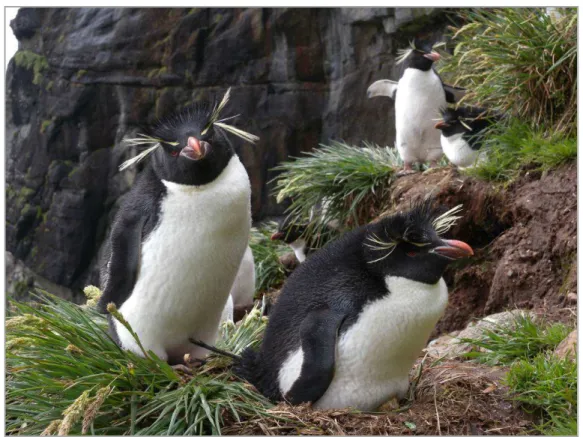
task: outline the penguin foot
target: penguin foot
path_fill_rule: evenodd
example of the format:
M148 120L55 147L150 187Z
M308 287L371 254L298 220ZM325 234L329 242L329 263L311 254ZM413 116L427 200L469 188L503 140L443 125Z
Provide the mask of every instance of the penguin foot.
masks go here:
M184 357L184 361L185 363L190 369L202 367L203 365L207 363L206 359L197 358L193 358L190 354L185 354Z
M177 372L180 372L185 373L191 375L192 373L192 369L184 364L178 364L170 366Z
M403 169L396 173L396 177L400 177L409 175L417 173L417 171L412 169Z
M389 412L395 410L399 408L399 402L397 398L398 397L393 397L379 407L379 410L385 412Z

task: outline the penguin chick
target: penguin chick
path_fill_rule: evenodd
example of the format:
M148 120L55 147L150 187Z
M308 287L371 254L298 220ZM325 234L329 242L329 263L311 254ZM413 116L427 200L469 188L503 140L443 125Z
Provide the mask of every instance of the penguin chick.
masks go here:
M250 206L251 189L248 176L218 120L218 114L228 99L228 92L220 105L212 107L207 103L196 105L161 123L154 132L156 144L151 148L150 160L125 198L114 220L106 249L101 278L103 294L98 305L104 313L108 303L113 302L138 336L145 350L151 350L159 357L172 363L182 363L186 353L195 359L205 358L207 351L189 342L189 337L199 338L210 344L215 342L220 318L248 243L251 223ZM112 337L123 348L141 355L140 349L127 329L110 315L109 320Z
M408 212L398 213L352 231L330 243L307 259L287 280L270 318L260 350L246 349L234 367L236 374L250 382L264 395L274 401L285 399L293 404L311 401L316 409L353 407L362 410L373 410L394 396L402 397L408 392L408 374L447 304L447 288L442 276L447 265L454 260L472 255L473 251L466 243L441 237L457 220L457 207L443 214L427 200L416 205Z
M436 166L439 159L442 155L439 132L435 130L433 121L441 108L446 106L446 94L440 77L433 68L433 63L440 59L440 55L432 49L432 45L428 42L415 40L410 49L403 54L402 60L405 64L404 72L398 83L398 91L395 98L395 112L396 146L400 156L404 162L404 167L400 174L402 175L412 173L412 164L429 162L431 167Z
M473 166L477 161L482 145L482 137L484 129L498 121L500 117L496 115L489 115L487 109L476 107L465 106L455 109L451 108L443 109L441 112L443 120L435 124L435 128L441 130L441 142L442 148L449 161L458 167L463 168Z

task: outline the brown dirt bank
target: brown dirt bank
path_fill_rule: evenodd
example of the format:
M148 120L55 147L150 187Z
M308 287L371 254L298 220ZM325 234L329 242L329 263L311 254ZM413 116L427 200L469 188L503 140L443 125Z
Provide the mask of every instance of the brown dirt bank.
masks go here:
M446 271L445 278L450 290L450 301L446 313L437 326L433 336L463 328L470 319L480 317L509 308L562 308L569 304L567 294L577 292L576 275L577 235L577 164L571 164L548 173L530 172L506 188L463 175L451 168L440 169L428 174L416 174L397 179L387 202L389 212L406 208L411 202L432 193L438 202L450 206L464 204L463 217L451 233L451 237L465 241L475 249L475 257L454 264Z

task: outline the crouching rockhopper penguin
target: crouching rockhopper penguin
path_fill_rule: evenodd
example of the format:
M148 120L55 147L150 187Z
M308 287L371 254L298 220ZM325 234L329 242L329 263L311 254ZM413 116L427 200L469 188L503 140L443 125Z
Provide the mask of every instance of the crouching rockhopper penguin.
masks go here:
M447 264L474 253L465 242L441 238L459 218L456 214L460 206L445 212L427 200L414 205L409 211L398 213L352 231L308 257L288 279L270 317L263 342L259 350L248 348L235 363L235 373L250 382L264 395L274 401L286 400L293 404L311 402L316 409L352 407L362 410L373 410L392 398L405 396L409 386L408 373L448 303L447 288L442 276Z

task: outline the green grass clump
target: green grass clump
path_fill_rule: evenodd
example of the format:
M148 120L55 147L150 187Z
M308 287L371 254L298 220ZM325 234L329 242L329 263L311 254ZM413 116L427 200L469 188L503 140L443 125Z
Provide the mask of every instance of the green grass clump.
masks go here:
M561 323L549 324L539 321L535 321L531 317L518 315L508 326L496 326L491 329L484 330L482 339L461 339L459 341L485 350L475 350L466 354L467 357L489 365L500 365L509 364L519 359L528 359L533 358L542 352L556 347L570 332L571 328Z
M538 416L540 421L539 431L546 434L576 434L577 406L577 366L576 361L565 358L559 358L551 353L537 355L533 360L519 360L512 365L504 381L509 387L515 400L520 401L525 410Z
M546 434L562 435L576 433L577 389L577 368L576 361L557 357L553 352L560 342L567 337L572 328L560 323L549 324L543 321L536 321L526 316L517 316L510 326L500 326L485 330L483 339L459 339L464 343L483 349L470 352L465 356L488 365L509 365L510 368L503 381L510 389L510 399L520 402L522 407L528 412L536 415L537 419L536 427L539 432Z
M465 87L470 91L464 100L512 114L536 127L541 126L554 129L569 135L576 134L577 100L577 8L558 8L562 18L556 19L546 13L545 8L501 8L497 9L477 8L467 8L458 13L464 25L453 29L453 41L457 43L453 57L443 63L442 72L455 74L457 85Z
M191 377L180 376L166 363L150 353L146 359L120 349L108 335L106 318L90 308L83 308L69 302L44 294L39 297L41 303L25 303L11 302L12 310L6 322L7 343L6 348L6 432L36 435L45 432L51 434L145 434L150 435L219 434L223 425L234 423L247 417L264 416L271 403L234 378L228 369L212 363L203 367ZM222 337L217 344L236 352L258 341L266 322L256 309L237 327L228 323L222 327Z
M466 173L486 180L502 182L509 182L517 178L525 168L542 171L551 169L575 160L577 156L577 138L555 131L548 131L541 127L535 129L529 124L513 118L506 123L498 124L484 134L484 149L488 159L481 161L474 167L464 170Z
M274 179L278 202L291 198L291 204L287 212L298 220L309 222L307 235L328 234L330 222L335 221L349 227L365 224L377 215L383 207L384 198L397 170L402 166L402 162L395 149L364 143L363 147L357 147L339 142L333 142L329 145L323 145L311 152L306 152L304 156L283 163L275 169L283 172ZM312 217L313 207L324 204L322 214L316 218Z
M271 288L278 288L284 281L287 273L285 268L279 260L279 257L292 251L288 245L279 240L273 241L269 238L277 229L277 224L273 222L263 224L260 228L251 228L250 246L254 256L256 280L256 293L267 291Z
M20 50L15 53L14 58L15 62L17 66L25 68L29 70L32 69L34 74L33 79L33 83L36 85L40 84L42 77L42 73L49 67L47 59L45 57L28 50Z

